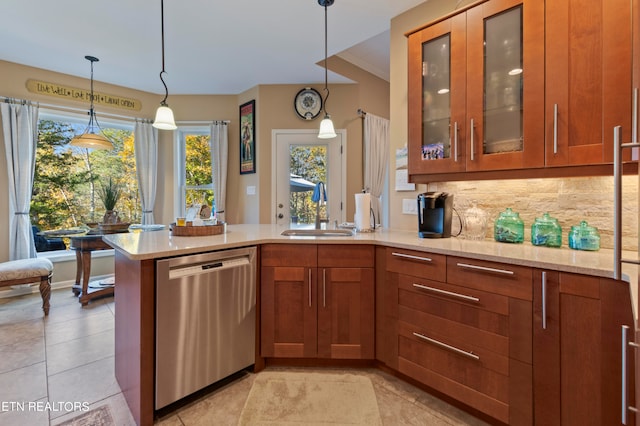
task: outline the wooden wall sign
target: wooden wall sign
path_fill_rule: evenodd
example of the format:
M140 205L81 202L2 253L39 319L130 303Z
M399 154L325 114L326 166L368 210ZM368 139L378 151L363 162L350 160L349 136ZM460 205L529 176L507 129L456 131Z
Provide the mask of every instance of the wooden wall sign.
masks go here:
M65 99L89 103L91 94L90 90L81 89L43 81L29 79L26 83L26 87L29 92L43 95L52 96ZM94 104L107 106L115 108L138 111L141 110L141 100L102 93L94 90Z

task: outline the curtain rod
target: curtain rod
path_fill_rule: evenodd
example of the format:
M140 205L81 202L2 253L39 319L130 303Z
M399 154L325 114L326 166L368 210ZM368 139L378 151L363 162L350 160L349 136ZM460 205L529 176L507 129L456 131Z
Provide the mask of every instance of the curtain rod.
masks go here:
M76 107L61 106L59 105L42 103L26 100L1 96L0 99L5 102L12 103L29 103L38 105L40 107L47 109L52 109L56 111L67 112L72 112L88 114L88 110ZM147 118L127 116L109 113L95 113L102 117L121 119L129 121L144 120L151 120ZM207 121L178 121L177 124L209 124L221 122L225 124L229 124L231 120L211 120Z
M364 110L360 109L358 109L357 112L359 116L363 117L367 114Z
M231 120L200 120L198 121L176 121L176 124L187 124L185 125L194 124L216 124L220 123L225 124L230 124Z

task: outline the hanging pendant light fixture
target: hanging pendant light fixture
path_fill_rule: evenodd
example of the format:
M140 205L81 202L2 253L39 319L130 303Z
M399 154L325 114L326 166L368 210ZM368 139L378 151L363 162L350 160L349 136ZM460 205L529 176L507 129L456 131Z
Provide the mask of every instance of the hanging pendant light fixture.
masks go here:
M162 70L160 73L160 78L165 90L165 95L157 110L154 122L152 126L159 129L166 130L175 130L177 127L175 123L173 112L169 107L166 101L168 96L168 89L162 74L166 74L165 67L165 58L164 51L165 53L164 38L164 0L161 0L161 27L162 49Z
M335 0L318 0L318 4L324 7L325 15L325 58L324 62L325 74L325 85L324 90L326 94L323 104L324 117L320 124L318 138L325 139L334 138L337 136L335 132L333 123L326 109L327 100L329 96L327 62L327 16L327 7L333 4Z
M91 74L90 99L89 122L87 127L82 134L73 137L70 143L73 146L94 149L104 149L109 150L113 149L113 145L111 141L103 135L95 115L94 106L93 75L93 63L99 61L99 59L95 57L87 55L85 59L89 60L91 64Z

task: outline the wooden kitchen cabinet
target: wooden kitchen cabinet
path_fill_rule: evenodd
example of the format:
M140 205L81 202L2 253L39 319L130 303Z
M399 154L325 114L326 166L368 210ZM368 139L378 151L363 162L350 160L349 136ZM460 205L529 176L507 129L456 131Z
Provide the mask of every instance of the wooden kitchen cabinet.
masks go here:
M387 248L385 267L388 281L384 284L394 286L397 294L397 327L388 329L396 333L397 370L402 373L487 415L502 422L512 424L532 424L532 293L531 286L532 274L529 268L405 250ZM390 322L394 320L393 309L387 307Z
M261 356L266 357L315 357L317 350L317 247L313 245L303 245L283 244L281 245L264 245L261 250L261 278L260 282L261 302Z
M623 126L623 142L631 141L632 81L632 43L631 4L630 0L569 0L547 2L545 19L546 41L545 51L546 67L545 143L546 147L546 166L555 166L604 164L613 162L613 128L618 125ZM630 152L625 152L625 158L630 160Z
M628 325L634 330L628 284L614 280L552 271L534 270L533 364L534 370L534 411L535 425L608 425L621 424L622 383L621 342L621 326ZM634 385L633 348L627 347L626 351L630 361L627 366L628 400L630 405L634 403ZM627 424L635 424L634 414L630 410ZM628 335L633 337L633 330Z
M262 246L261 288L261 353L262 357L308 358L374 359L374 306L375 302L374 251L373 246L351 245L313 245L273 244Z
M490 0L408 35L408 68L409 174L416 175L544 167L543 123L544 106L544 3L534 0Z

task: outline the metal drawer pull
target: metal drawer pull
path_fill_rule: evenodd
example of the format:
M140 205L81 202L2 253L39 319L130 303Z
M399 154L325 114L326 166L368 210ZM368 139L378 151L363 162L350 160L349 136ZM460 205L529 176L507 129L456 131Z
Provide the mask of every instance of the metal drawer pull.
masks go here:
M546 271L542 271L542 284L541 288L542 296L541 294L542 302L542 328L545 329L547 328L546 302L547 294L547 280Z
M414 336L426 341L435 345L454 352L461 355L477 360L481 360L479 356L471 352L465 351L447 344L431 338L425 336L419 333L413 332Z
M554 108L553 137L553 153L557 155L558 149L558 104L554 104Z
M475 297L457 293L439 289L415 283L413 283L413 287L432 292L461 299L468 301L477 302L481 300Z
M308 283L309 301L309 307L313 306L312 305L312 273L310 268L308 274L309 278Z
M474 161L475 148L474 145L474 119L471 119L470 124L470 155L471 161Z
M464 268L473 269L489 272L493 272L508 275L514 275L513 271L499 269L468 264L462 263L457 263L457 266Z
M414 260L418 260L428 262L432 262L432 259L430 258L417 256L400 253L395 252L391 252L393 256L405 258Z
M627 405L627 386L628 388L627 379L627 357L626 353L627 345L636 348L640 347L640 345L634 342L628 340L628 332L631 328L626 325L622 325L622 335L621 342L622 340L621 354L622 352L621 363L622 370L621 377L621 423L627 425L627 411L638 412L638 408Z
M323 307L326 307L326 269L323 268Z
M458 123L456 122L454 122L454 161L457 162L458 160Z

